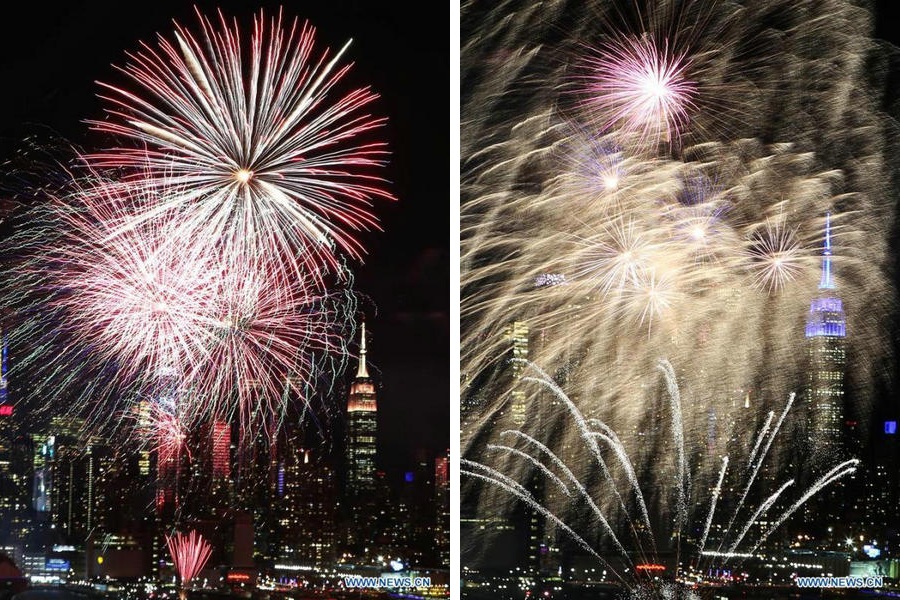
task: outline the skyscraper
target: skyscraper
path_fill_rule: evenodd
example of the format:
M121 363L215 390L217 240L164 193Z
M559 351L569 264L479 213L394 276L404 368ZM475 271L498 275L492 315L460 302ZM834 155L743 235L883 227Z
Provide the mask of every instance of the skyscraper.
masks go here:
M509 358L513 361L510 366L510 372L512 377L511 400L511 411L512 423L516 428L520 428L526 423L527 407L526 395L518 380L525 368L524 364L518 361L528 359L529 333L529 325L523 321L511 321L504 330L504 340L508 345Z
M825 237L822 255L821 277L817 297L812 300L805 328L809 364L805 389L807 429L809 441L814 459L838 458L843 442L844 405L843 379L846 356L845 344L846 338L846 322L841 299L836 293L832 270L831 226L829 213L826 217Z
M335 501L335 479L333 471L321 456L314 456L311 450L298 449L294 452L292 448L279 466L276 505L280 538L277 558L284 563L320 567L333 563L336 550L336 525L337 507Z
M29 437L23 433L20 421L7 392L8 388L7 372L8 364L8 348L6 333L0 327L0 543L19 540L21 532L26 529L30 521L29 510L32 504L32 493L30 464L32 460Z
M8 341L7 334L0 327L0 407L8 405L8 383L7 379L8 365ZM12 414L11 404L9 410L0 410L0 414L4 414L8 412Z
M237 436L236 465L234 471L234 505L244 512L252 516L253 542L253 559L259 561L272 560L277 549L275 543L277 524L275 507L271 501L277 490L278 460L278 442L269 438L266 432L269 429L240 425Z
M231 440L231 430L229 424L220 420L214 422L212 429L212 467L214 479L227 481L231 475L231 460L230 456Z
M350 387L347 410L347 491L350 498L359 498L372 493L375 486L375 471L377 420L377 407L375 385L367 370L366 359L366 329L363 321L360 348L360 353L358 371Z
M435 479L434 484L436 513L434 539L438 548L440 564L443 568L449 568L450 562L450 492L449 469L449 448L446 453L435 458Z

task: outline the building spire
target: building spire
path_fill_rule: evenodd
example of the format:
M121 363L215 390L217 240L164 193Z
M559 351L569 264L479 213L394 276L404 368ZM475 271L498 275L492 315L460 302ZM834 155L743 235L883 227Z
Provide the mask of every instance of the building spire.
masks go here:
M831 268L831 257L832 253L831 246L831 236L830 211L826 216L825 237L822 255L822 272L819 289L834 289L835 285L832 277Z
M366 335L365 322L363 319L361 330L360 354L359 359L359 364L356 378L369 378L366 365Z

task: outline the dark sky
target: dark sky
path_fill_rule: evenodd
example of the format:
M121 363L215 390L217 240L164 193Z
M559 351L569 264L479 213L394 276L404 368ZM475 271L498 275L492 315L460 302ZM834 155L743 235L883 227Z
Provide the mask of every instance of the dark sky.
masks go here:
M260 3L222 0L196 3L203 13L212 14L216 7L246 23L261 6L271 15L281 6L285 15L308 19L318 30L317 42L335 48L351 37L354 41L346 55L357 64L347 78L354 85L371 84L381 97L373 110L389 118L389 127L380 134L388 140L393 154L387 174L399 203L382 202L376 208L385 231L363 238L370 253L364 264L355 266L357 290L369 297L370 358L383 381L379 410L381 464L391 470L406 468L419 447L432 454L449 447L449 126L449 54L447 10L442 3L426 3L430 8L410 11L406 2L292 1ZM102 117L102 105L96 97L96 80L124 82L111 65L125 63L125 52L136 49L140 40L153 41L157 32L170 37L173 19L194 30L194 2L125 2L119 1L22 2L4 5L0 37L0 161L9 158L24 136L50 130L75 144L90 148L100 142L82 121Z
M894 0L876 0L875 5L875 37L886 40L895 45L900 46L900 8Z

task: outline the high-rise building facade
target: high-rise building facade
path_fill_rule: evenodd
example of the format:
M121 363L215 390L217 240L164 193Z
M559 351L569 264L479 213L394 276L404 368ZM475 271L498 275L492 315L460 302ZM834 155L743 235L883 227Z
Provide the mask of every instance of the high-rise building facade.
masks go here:
M523 321L511 321L504 330L504 340L507 346L511 363L509 369L512 377L511 398L511 421L515 427L520 428L526 423L527 403L525 392L517 381L526 367L521 361L528 359L529 337L529 325Z
M798 469L797 477L804 485L808 485L826 470L846 459L847 439L843 382L846 359L846 320L841 299L837 294L832 269L831 215L827 215L822 255L821 274L817 295L811 302L805 328L806 347L808 360L802 407L798 414L803 420L800 430L806 431L801 444L802 451L794 454L803 458L793 466ZM852 519L848 512L853 503L852 499L856 475L854 474L841 481L833 483L803 506L803 517L789 533L813 535L813 545L821 549L835 549L835 544L842 543Z
M11 405L8 401L8 383L7 379L8 365L8 338L6 333L0 327L0 407L9 406L9 409L4 409L0 410L0 416L8 412L11 414L12 410Z
M842 301L836 292L832 269L831 224L827 215L819 293L812 301L805 328L809 364L805 389L806 426L811 450L814 459L838 458L843 442L844 410L844 395L843 382L846 357L846 322Z
M434 535L435 543L439 550L439 557L440 565L444 568L449 568L450 560L450 491L449 468L449 448L445 454L435 459L435 477L434 481L436 514Z
M26 434L12 401L8 394L8 345L6 333L0 327L0 543L21 542L30 522L29 516L32 505L31 465L32 461L31 442L30 437Z
M322 456L314 456L311 450L298 449L295 453L292 448L279 465L275 504L278 515L279 544L278 555L279 562L310 567L324 567L333 563L336 552L337 512L335 475Z
M266 430L242 425L238 430L234 475L235 506L252 516L253 538L253 558L257 561L269 561L274 560L277 549L277 528L276 511L271 501L275 496L278 471L278 444L269 438Z
M373 493L375 484L377 424L377 407L375 383L368 373L366 362L366 330L364 321L362 327L359 362L357 373L350 386L347 409L347 491L350 498L360 498Z
M229 424L223 421L218 420L213 423L212 430L212 469L214 479L218 480L227 481L231 475L231 428Z

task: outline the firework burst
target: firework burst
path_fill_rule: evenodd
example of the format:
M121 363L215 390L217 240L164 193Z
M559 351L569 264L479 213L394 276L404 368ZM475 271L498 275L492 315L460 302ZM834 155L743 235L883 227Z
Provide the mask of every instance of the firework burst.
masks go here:
M859 57L872 50L865 11L845 3L832 4L827 17L786 2L750 5L652 2L633 3L642 18L621 18L622 4L561 2L551 14L525 2L495 4L473 0L465 5L463 47L461 230L461 357L464 444L475 460L487 455L481 442L490 431L522 430L522 415L562 444L571 443L573 429L542 408L548 392L521 385L508 356L525 356L548 371L588 419L597 417L624 436L659 428L657 389L651 382L661 355L676 364L686 437L714 436L716 449L704 448L703 456L725 456L720 441L734 437L739 410L763 420L775 400L799 391L808 374L808 342L804 328L826 270L829 293L840 297L846 317L846 393L856 414L866 414L892 358L890 339L871 316L887 317L895 307L888 242L895 203L889 183L899 164L885 146L893 116L884 114L878 82L864 76ZM633 466L652 486L666 486L677 467L646 458ZM697 466L694 476L713 487L722 463L711 460ZM497 471L521 483L523 471L511 461L500 461ZM827 257L822 246L829 213L833 235ZM468 499L486 511L491 506L474 492ZM590 456L577 456L575 465L596 467ZM770 458L776 464L788 450L779 448ZM549 499L555 483L540 491Z
M239 420L247 426L282 415L290 403L301 402L333 367L339 373L353 321L353 297L349 290L350 276L332 279L332 289L324 292L317 281L288 276L276 257L236 254L228 244L201 243L187 236L173 216L133 223L128 208L135 196L122 194L123 186L95 175L81 182L71 194L55 197L28 216L28 224L9 242L19 258L16 282L6 290L9 303L17 308L11 330L18 343L36 350L20 360L19 368L32 371L36 395L67 398L68 410L89 415L98 428L115 423L131 403L150 400L150 428L141 435L156 445L177 446L191 426L210 419ZM165 193L157 188L144 187L143 195Z
M809 258L803 251L803 247L796 238L796 229L789 229L779 221L766 220L765 225L753 235L747 252L754 285L771 293L776 293L792 282L804 269L804 263L809 263Z
M318 276L322 270L340 270L340 252L359 259L364 251L354 234L379 227L371 208L375 198L392 198L374 172L386 162L386 146L372 135L386 121L366 113L377 95L367 88L339 92L351 65L340 65L347 45L336 53L316 49L314 29L310 25L257 15L247 44L236 24L231 24L220 14L217 24L198 13L200 29L196 34L176 24L172 40L160 36L156 47L145 44L122 70L136 89L103 84L110 120L91 122L95 128L137 143L137 147L121 147L89 156L92 165L125 171L129 185L179 187L180 192L137 207L131 221L138 223L176 212L184 229L198 239L228 239L238 254L277 254L295 271Z
M321 398L343 371L354 329L355 301L348 264L365 254L358 234L379 228L373 207L378 199L393 199L380 175L389 154L378 134L387 121L369 112L378 97L371 89L348 84L347 44L335 52L320 46L311 24L258 12L248 32L220 13L213 20L199 14L194 30L175 24L173 33L128 55L121 85L101 83L107 118L89 123L115 141L102 152L78 152L69 169L53 164L23 194L32 196L1 251L9 270L0 289L4 331L16 352L15 377L31 383L21 397L40 410L83 416L94 433L114 433L123 422L177 474L179 458L202 425L240 426L241 436L273 435L293 407L306 416L311 398Z
M590 238L579 240L579 245L584 248L583 266L576 274L596 279L598 287L604 295L613 291L620 293L637 284L658 258L659 249L655 247L634 221L623 223L612 223L596 241Z
M586 92L590 97L586 104L604 116L604 129L637 136L643 142L654 144L676 140L688 123L696 86L687 76L688 60L685 55L670 48L667 40L657 41L651 35L638 38L624 37L606 44L599 52L599 57L589 62L592 73Z
M178 532L171 536L166 536L166 542L182 586L187 586L200 572L204 567L210 556L212 551L210 544L199 534L195 530L186 535Z

